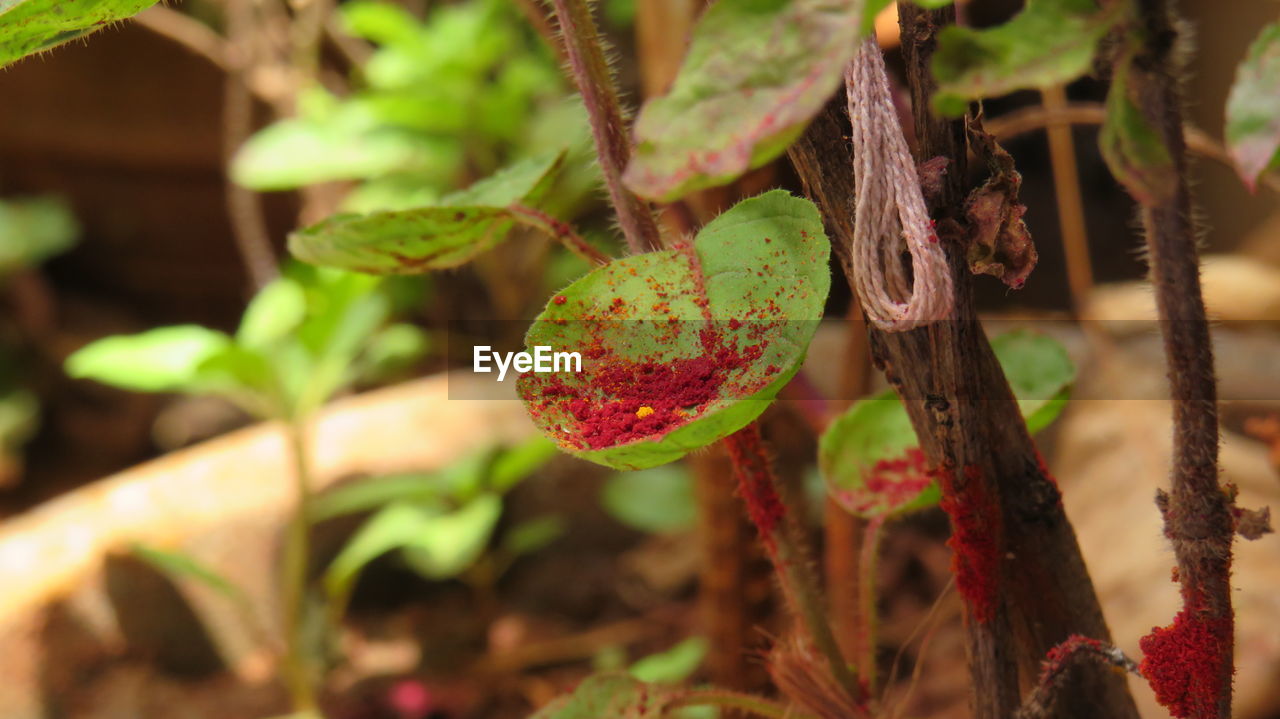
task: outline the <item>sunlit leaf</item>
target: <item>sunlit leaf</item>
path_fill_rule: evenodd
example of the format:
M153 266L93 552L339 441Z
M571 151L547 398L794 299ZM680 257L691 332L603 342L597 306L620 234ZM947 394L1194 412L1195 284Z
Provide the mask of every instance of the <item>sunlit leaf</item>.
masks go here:
M6 0L0 4L0 68L25 56L45 50L83 36L136 14L154 4L155 0Z
M780 155L824 105L840 81L845 64L854 56L861 18L855 3L820 0L719 0L704 13L694 29L689 50L668 94L645 103L635 125L636 149L623 179L639 195L669 201L701 188L724 184Z
M68 205L59 199L47 197L9 198L0 202L0 280L10 273L35 266L46 259L68 249L75 241L80 231Z
M1127 5L1123 3L1109 3L1101 9L1097 0L1028 0L1025 9L1004 24L986 30L950 25L939 33L937 50L933 57L932 68L939 85L932 101L940 112L953 116L963 114L969 101L1002 95L1019 89L1042 88L1066 83L1090 71L1097 44L1118 20Z
M236 342L247 347L259 348L268 346L285 337L299 326L306 316L306 295L299 283L289 278L279 278L266 286L251 300L243 316L236 334Z
M442 198L439 205L396 211L385 211L364 215L345 214L335 216L293 233L289 240L290 251L297 257L311 263L377 274L412 274L461 265L505 239L515 222L508 206L514 203L535 204L550 187L552 178L563 161L563 152L558 154L525 160L460 192Z
M1099 135L1100 152L1115 178L1142 204L1153 204L1173 195L1178 178L1171 156L1162 139L1159 130L1150 123L1142 111L1141 98L1135 97L1128 75L1135 71L1128 56L1116 63L1106 102L1106 117Z
M1226 140L1241 175L1247 184L1252 186L1263 171L1280 167L1280 21L1263 28L1239 67L1226 106Z
M430 579L442 579L455 576L472 565L485 549L495 528L502 509L502 499L496 494L486 493L477 497L456 511L434 517L424 525L404 547L404 559L415 571Z
M645 470L618 473L608 479L602 487L601 498L605 510L618 521L645 532L661 533L681 531L692 527L696 519L696 509L692 479L686 467L681 464L673 464Z
M857 402L833 422L819 440L819 464L831 497L849 512L865 518L891 516L932 506L940 500L940 493L921 450L905 407L892 390ZM1064 348L1050 337L1024 330L1014 330L991 339L992 347L1010 384L1030 432L1037 432L1050 424L1066 405L1068 390L1075 377L1075 368Z
M706 655L709 648L707 640L701 637L692 637L680 642L668 650L647 656L635 662L628 670L631 675L640 681L652 683L676 683L688 679L699 667Z
M71 355L66 361L65 367L68 374L75 379L92 379L102 383L136 391L151 392L200 391L195 382L201 363L228 346L232 340L223 333L194 325L183 325L157 329L134 335L108 337L94 342Z
M827 244L821 219L812 203L777 190L739 203L704 227L690 246L628 257L597 269L555 295L526 335L526 346L583 353L582 372L525 373L516 385L536 425L565 450L583 458L620 469L641 469L667 463L742 428L759 415L798 368L822 312L830 282Z

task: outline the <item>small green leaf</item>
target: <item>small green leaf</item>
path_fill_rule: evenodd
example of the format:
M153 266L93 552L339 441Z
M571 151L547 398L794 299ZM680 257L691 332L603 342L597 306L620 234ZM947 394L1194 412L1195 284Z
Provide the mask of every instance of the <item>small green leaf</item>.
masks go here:
M1263 172L1280 166L1280 21L1264 27L1250 47L1245 58L1239 67L1227 101L1225 137L1241 176L1251 189Z
M163 549L143 543L132 543L131 548L132 553L168 577L175 580L192 579L211 588L225 598L234 602L244 602L247 598L241 589L217 572L206 566L190 555L182 552Z
M742 428L758 416L799 367L822 311L830 284L829 248L817 210L809 201L775 190L740 203L704 227L690 246L628 257L598 268L554 297L528 332L525 346L583 353L582 372L525 373L516 385L536 425L567 452L617 469L641 469L665 464Z
M249 348L264 348L280 340L296 329L306 316L306 298L304 290L299 283L289 278L279 278L267 285L252 299L243 316L236 334L237 343Z
M647 656L635 662L629 669L630 675L643 682L654 683L674 684L688 679L700 666L708 651L709 647L707 640L701 637L691 637L662 652Z
M1006 23L992 28L978 30L959 26L948 26L939 33L937 50L933 57L932 68L939 85L933 99L934 107L941 113L952 116L963 115L969 101L1002 95L1017 90L1065 84L1089 71L1098 42L1120 18L1127 5L1120 2L1107 4L1102 9L1095 0L1028 0L1025 9Z
M549 189L554 175L562 163L564 153L525 160L465 190L443 198L440 205L395 211L383 211L365 215L344 214L335 216L291 234L288 244L292 253L307 262L376 274L411 274L458 266L505 240L515 221L507 206L515 203L536 204Z
M1128 74L1135 71L1130 57L1126 55L1116 65L1106 101L1106 118L1098 136L1101 153L1113 175L1139 203L1146 205L1154 204L1172 196L1175 191L1178 177L1170 154L1165 146L1158 129L1149 122L1143 111L1140 100L1134 97Z
M546 547L563 535L566 525L564 519L555 515L548 515L526 521L514 526L503 535L502 548L511 555L516 556L534 553Z
M558 453L556 445L543 437L534 437L500 452L494 459L489 471L487 488L499 492L506 492L542 467Z
M434 517L421 528L404 548L404 558L413 569L428 579L443 579L455 576L469 567L477 560L488 544L501 513L502 501L498 494L486 493L477 497L456 511Z
M666 706L674 697L671 690L643 683L627 674L618 673L592 675L580 683L572 694L555 700L533 715L529 719L650 719L662 719L666 713Z
M68 205L59 199L47 197L33 197L0 201L0 280L18 270L33 267L48 258L64 251L73 245L79 234L79 229Z
M406 323L398 323L384 328L371 337L367 346L362 353L362 367L358 375L360 382L381 381L391 378L401 377L413 367L430 349L431 344L428 334L420 327Z
M849 512L864 518L889 517L935 505L940 497L903 404L891 390L857 402L831 424L819 441L819 465L831 497ZM1065 407L1069 388L1075 377L1075 368L1064 348L1052 338L1025 330L1015 330L996 337L990 342L1013 391L1030 432L1036 433L1051 423Z
M601 498L603 506L608 513L622 523L644 532L665 533L682 531L692 527L696 519L696 508L692 480L687 468L678 463L639 471L618 473L609 478L602 487Z
M0 3L0 68L21 58L56 46L83 36L136 14L154 4L155 0L6 0Z
M40 414L39 401L35 394L23 389L0 388L0 468L8 459L7 455L13 454L34 435L38 426Z
M388 552L410 545L442 513L441 509L427 507L408 502L399 501L387 505L364 523L345 545L326 570L323 581L327 593L339 605L345 604L359 574L368 563Z
M645 103L635 125L636 148L623 180L641 196L666 201L676 199L697 189L724 184L780 155L824 105L839 83L846 63L853 57L862 18L856 3L819 0L722 0L712 5L697 23L686 58L668 94Z
M65 362L66 372L75 379L89 379L130 390L146 392L198 392L202 390L196 383L199 368L204 361L227 347L232 342L226 334L194 325L184 325L157 329L134 335L108 337L94 342L71 355Z
M1058 341L1039 333L1021 329L1007 332L993 338L991 344L1019 404L1019 408L1026 421L1029 432L1036 433L1048 426L1065 407L1069 388L1075 381L1076 369L1065 348Z

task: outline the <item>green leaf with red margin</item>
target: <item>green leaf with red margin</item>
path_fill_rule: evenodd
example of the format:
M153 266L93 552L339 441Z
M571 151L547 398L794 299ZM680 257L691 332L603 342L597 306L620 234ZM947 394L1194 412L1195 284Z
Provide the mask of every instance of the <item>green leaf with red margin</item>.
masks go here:
M375 274L413 274L459 266L505 240L517 221L509 206L516 204L535 205L548 194L566 153L560 152L554 155L531 158L518 163L461 191L445 197L436 205L405 210L376 212L369 214L340 214L292 233L289 239L289 248L294 255L309 263Z
M839 85L845 65L853 56L861 24L861 3L829 0L719 0L706 11L695 27L686 58L668 94L646 102L634 127L637 145L623 179L638 195L662 201L671 201L698 189L725 184L780 155L794 141Z
M1225 137L1232 156L1243 180L1252 189L1260 175L1267 170L1280 167L1280 21L1263 28L1240 65L1227 101Z
M1099 142L1101 153L1113 175L1140 204L1151 205L1172 196L1176 189L1177 177L1172 158L1161 137L1158 129L1151 124L1144 114L1138 98L1134 97L1129 75L1137 70L1132 66L1131 57L1127 53L1116 64L1106 103L1106 116L1099 134Z
M642 469L664 464L739 430L757 417L799 367L822 311L830 285L829 248L820 216L812 203L782 191L773 191L741 202L704 227L691 245L619 259L568 286L550 302L526 335L526 347L582 353L581 372L523 373L517 386L536 425L565 450L582 458L619 469Z
M67 42L84 36L138 13L154 4L156 0L1 0L0 5L0 68L26 56L50 49Z
M1047 87L1066 83L1090 71L1097 44L1121 17L1128 3L1111 2L1100 8L1096 0L1028 0L1025 9L1002 25L982 30L950 25L940 32L931 67L939 85L933 99L934 106L940 113L951 116L962 116L971 100L1002 95L1016 90Z
M827 428L819 443L819 465L831 495L845 510L864 518L889 517L933 506L941 497L922 453L905 407L891 389L876 396L856 402ZM991 344L1018 402L1029 432L1036 433L1050 424L1065 407L1069 388L1075 377L1075 368L1062 345L1048 336L1016 329L993 338Z

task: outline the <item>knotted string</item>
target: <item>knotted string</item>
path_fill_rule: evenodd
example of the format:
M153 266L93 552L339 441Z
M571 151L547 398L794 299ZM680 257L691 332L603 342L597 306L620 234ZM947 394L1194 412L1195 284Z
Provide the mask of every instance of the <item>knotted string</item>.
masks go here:
M852 250L856 293L872 324L888 332L906 331L949 316L952 309L952 285L947 259L926 209L915 164L905 140L893 103L884 62L874 35L865 41L844 73L851 121L856 195L854 233ZM910 253L914 282L909 278L901 260L904 249Z

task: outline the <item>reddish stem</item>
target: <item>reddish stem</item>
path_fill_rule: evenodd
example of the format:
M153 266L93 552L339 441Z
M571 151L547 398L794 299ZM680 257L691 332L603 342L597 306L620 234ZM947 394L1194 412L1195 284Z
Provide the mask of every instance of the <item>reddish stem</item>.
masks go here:
M563 37L569 68L582 97L589 119L604 180L631 253L647 252L661 246L659 231L650 207L622 184L621 176L630 158L630 140L613 78L605 58L602 41L586 0L552 0Z

